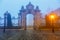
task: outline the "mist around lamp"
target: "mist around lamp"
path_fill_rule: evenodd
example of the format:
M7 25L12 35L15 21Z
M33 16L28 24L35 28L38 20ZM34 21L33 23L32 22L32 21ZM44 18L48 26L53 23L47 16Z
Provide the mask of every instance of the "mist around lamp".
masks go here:
M54 23L56 16L52 14L50 16L49 14L51 23L52 29L53 34L54 32Z
M56 17L53 15L50 16L52 20L53 19Z

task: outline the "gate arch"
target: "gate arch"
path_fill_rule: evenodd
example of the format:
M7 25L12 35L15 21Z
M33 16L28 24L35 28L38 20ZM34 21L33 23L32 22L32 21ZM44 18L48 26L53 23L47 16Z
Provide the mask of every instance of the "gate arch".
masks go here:
M35 10L34 7L31 3L30 1L28 5L26 5L26 9L25 10L24 6L22 6L19 14L18 15L18 19L19 17L18 22L18 26L24 28L26 31L26 15L29 14L33 14L34 16L34 29L40 28L39 27L41 22L40 21L41 17L40 13L41 15L38 5Z
M26 17L26 24L27 30L29 28L33 28L34 24L34 15L32 14L27 14Z

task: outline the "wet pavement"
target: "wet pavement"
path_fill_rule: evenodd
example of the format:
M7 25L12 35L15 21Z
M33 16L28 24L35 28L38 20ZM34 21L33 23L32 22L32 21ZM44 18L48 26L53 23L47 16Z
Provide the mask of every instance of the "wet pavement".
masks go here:
M54 32L56 33L52 33L52 31L48 30L50 31L41 30L41 31L29 30L23 30L17 29L19 30L15 29L9 29L5 31L7 32L3 33L3 31L4 30L0 29L0 40L60 40L60 32L58 31Z

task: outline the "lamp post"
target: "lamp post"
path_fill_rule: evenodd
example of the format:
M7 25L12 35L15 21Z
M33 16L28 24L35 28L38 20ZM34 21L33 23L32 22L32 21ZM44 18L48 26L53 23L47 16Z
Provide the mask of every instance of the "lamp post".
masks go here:
M7 27L7 14L5 12L4 17L4 28L3 32L5 33L5 27Z
M54 34L54 21L55 17L56 16L52 15L50 16L51 20L52 31Z

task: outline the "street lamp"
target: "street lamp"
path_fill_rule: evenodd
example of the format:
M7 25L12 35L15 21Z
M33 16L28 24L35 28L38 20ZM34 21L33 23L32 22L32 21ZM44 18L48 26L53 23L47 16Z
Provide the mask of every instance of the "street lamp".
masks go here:
M54 25L55 15L50 15L51 23L52 29L53 34L54 32Z
M53 15L51 15L51 19L54 19L56 17Z

